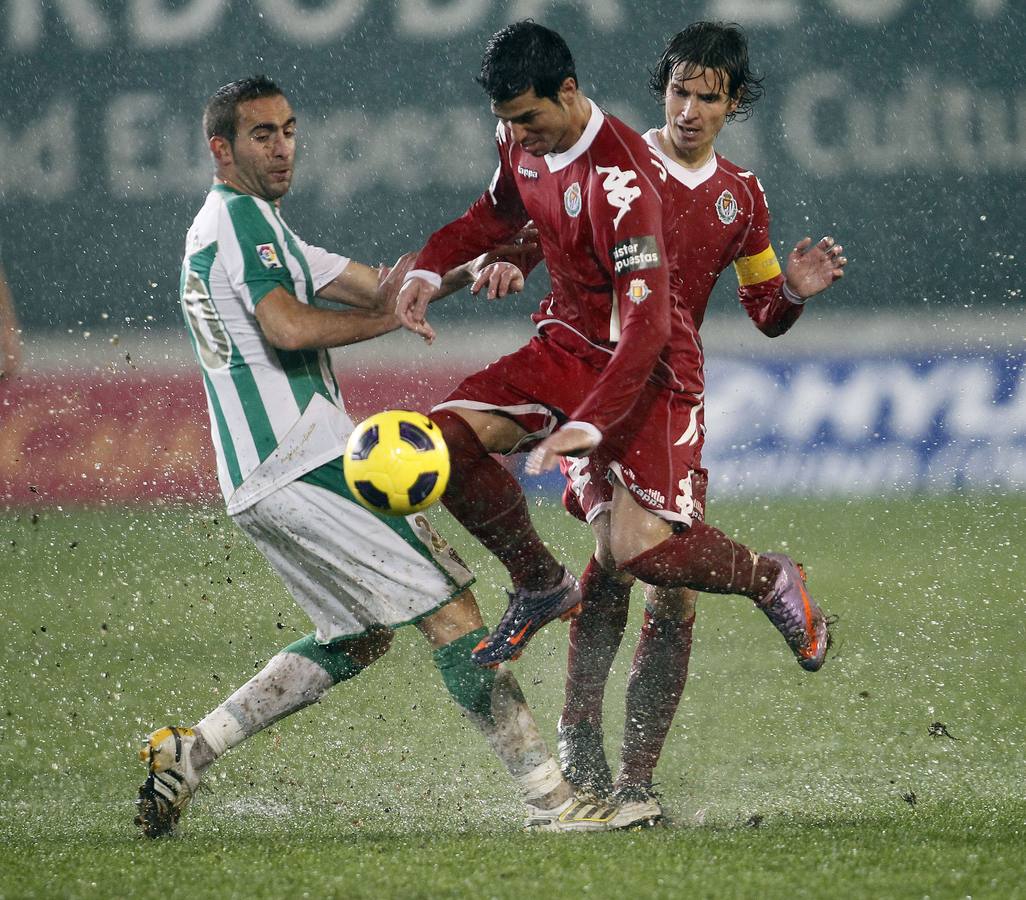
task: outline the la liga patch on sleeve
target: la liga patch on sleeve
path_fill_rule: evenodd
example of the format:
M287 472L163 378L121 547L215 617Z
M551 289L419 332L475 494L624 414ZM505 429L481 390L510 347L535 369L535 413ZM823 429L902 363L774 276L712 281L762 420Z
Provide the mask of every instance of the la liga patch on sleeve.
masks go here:
M284 268L283 264L278 257L275 245L271 243L256 245L256 251L260 260L265 267L269 269L277 269Z

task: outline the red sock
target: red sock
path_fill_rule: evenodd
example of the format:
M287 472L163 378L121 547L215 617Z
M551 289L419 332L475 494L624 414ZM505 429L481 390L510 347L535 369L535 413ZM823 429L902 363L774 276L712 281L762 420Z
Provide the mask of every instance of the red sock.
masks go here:
M626 626L631 586L605 572L592 556L581 578L583 599L581 613L572 620L569 639L568 664L564 707L560 721L562 725L575 724L586 720L597 727L601 725L604 690L613 660L618 649Z
M649 785L686 683L693 634L694 614L683 620L668 618L655 618L646 610L644 623L632 664L627 687L625 727L620 771L617 778L617 785Z
M675 533L658 545L626 562L622 567L645 583L662 587L688 587L701 592L745 595L756 601L762 598L779 573L779 563L759 556L745 546L735 542L717 529L703 522L694 522L687 530Z
M509 573L514 586L534 591L552 584L561 568L536 533L528 515L526 499L516 479L490 455L468 423L449 409L430 413L430 418L440 427L449 449L452 474L442 502L458 521L504 564Z

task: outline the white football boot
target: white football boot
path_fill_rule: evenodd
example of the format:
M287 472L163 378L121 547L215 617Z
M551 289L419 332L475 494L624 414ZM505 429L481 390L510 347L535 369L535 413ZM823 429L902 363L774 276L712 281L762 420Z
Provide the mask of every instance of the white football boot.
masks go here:
M640 805L630 804L622 806L577 796L572 796L562 804L549 810L527 804L528 815L524 823L524 830L530 832L587 832L620 830L646 827L650 824L651 810Z
M622 785L613 792L611 801L619 806L621 818L630 821L621 828L644 828L656 826L664 821L664 814L659 797L650 785Z

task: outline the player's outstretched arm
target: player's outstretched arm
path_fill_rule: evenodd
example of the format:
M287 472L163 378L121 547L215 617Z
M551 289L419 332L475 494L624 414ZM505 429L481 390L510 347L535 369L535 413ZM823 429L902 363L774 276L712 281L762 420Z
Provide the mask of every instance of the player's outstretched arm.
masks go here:
M396 314L404 327L422 336L429 344L434 340L435 331L425 319L428 304L471 284L471 291L476 294L487 284L489 300L524 290L524 275L516 265L500 258L513 253L532 252L537 246L531 242L517 244L501 244L472 260L448 271L436 288L427 278L415 273L406 277L396 302Z
M391 266L372 267L351 260L343 272L317 292L318 297L357 308L380 312L394 309L398 292L403 280L415 261L416 254L411 252L403 255Z
M832 236L825 236L813 246L811 237L806 237L799 242L789 255L785 272L785 286L801 302L823 291L843 276L848 260L843 255L843 247L837 243Z
M282 350L322 349L361 342L395 330L399 327L399 322L391 309L383 311L358 309L346 310L330 310L317 308L301 302L284 287L275 287L256 306L256 317L265 336L272 345Z

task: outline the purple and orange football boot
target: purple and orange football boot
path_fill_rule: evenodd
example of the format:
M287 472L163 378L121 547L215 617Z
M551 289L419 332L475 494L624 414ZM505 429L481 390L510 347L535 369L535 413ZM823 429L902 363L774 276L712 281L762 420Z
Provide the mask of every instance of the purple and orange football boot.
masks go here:
M801 667L808 671L816 671L822 667L830 641L827 619L820 608L811 597L806 588L805 574L801 566L784 554L766 553L761 556L779 562L781 570L775 582L765 596L756 604L766 615L783 636L796 656Z

